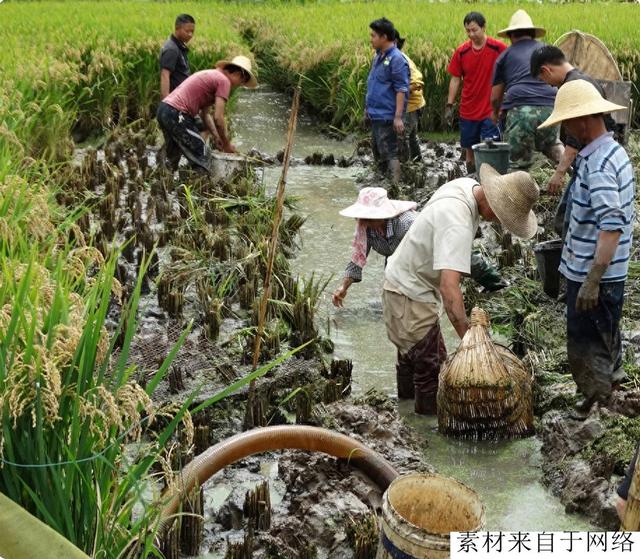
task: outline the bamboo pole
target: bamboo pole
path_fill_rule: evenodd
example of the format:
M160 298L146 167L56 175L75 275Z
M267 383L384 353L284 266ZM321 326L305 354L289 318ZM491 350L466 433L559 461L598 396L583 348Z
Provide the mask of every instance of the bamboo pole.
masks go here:
M260 301L258 313L258 322L254 348L252 366L253 370L257 369L263 338L266 316L267 306L271 293L271 283L273 268L278 246L279 230L282 219L284 205L287 175L293 146L300 100L300 85L299 83L294 92L290 117L288 125L287 138L283 160L283 166L276 193L276 205L273 219L271 236L268 247L267 267L264 280L263 291ZM247 406L247 413L245 417L245 428L253 427L252 408L255 397L255 379L250 382Z
M631 484L629 490L622 526L625 531L640 531L640 456L636 461Z

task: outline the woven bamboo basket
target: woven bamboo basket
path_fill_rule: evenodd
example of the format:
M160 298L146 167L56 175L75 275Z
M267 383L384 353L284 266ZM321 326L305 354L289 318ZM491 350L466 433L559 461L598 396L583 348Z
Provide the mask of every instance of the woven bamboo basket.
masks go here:
M532 378L520 360L505 347L493 342L489 334L489 320L485 311L477 307L472 310L469 330L465 335L457 351L446 361L440 374L437 398L439 430L445 435L479 440L494 439L507 439L527 436L533 433L533 415Z

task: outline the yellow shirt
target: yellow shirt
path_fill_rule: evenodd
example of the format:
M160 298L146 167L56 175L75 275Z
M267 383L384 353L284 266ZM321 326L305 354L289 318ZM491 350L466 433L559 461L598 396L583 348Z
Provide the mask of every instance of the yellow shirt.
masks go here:
M426 105L426 102L423 95L423 89L424 85L423 76L421 72L412 60L403 52L403 55L407 61L410 69L410 92L406 112L412 112L422 108Z

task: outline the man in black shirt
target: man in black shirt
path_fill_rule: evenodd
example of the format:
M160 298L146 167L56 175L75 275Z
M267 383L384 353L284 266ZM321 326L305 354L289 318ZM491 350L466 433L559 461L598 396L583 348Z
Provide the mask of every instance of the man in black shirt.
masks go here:
M195 21L193 17L187 14L181 14L176 18L175 25L175 31L163 45L160 52L160 81L161 99L163 99L187 78L190 74L187 43L192 39L195 29Z
M592 84L606 100L606 96L602 87L596 80L580 71L568 62L562 50L554 45L544 45L533 52L530 63L531 69L531 75L544 81L551 86L560 87L567 82L575 80L584 80ZM569 172L578 153L584 147L578 139L566 134L561 134L565 147L564 153L555 171L548 184L548 193L555 194L561 192L565 181L565 175ZM570 182L569 186L565 190L557 211L555 223L556 232L564 238L570 215ZM615 131L615 123L610 115L604 115L606 130Z

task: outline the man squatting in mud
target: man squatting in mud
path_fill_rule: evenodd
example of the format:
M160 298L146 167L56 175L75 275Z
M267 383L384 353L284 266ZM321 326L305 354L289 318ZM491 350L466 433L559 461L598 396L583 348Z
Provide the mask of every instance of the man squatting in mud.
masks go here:
M527 239L532 237L537 230L537 219L532 209L539 196L538 186L528 173L519 171L502 176L486 163L480 167L480 183L472 178L461 178L448 182L437 190L420 213L392 256L388 259L383 290L384 319L389 338L398 350L397 376L399 398L415 398L415 412L421 414L435 414L440 365L446 359L446 350L439 326L439 319L443 307L459 336L463 337L469 327L460 286L461 277L470 273L472 245L481 217L489 221L498 221L514 235Z
M603 114L627 108L605 100L590 82L581 79L565 83L558 91L552 114L540 127L544 128L562 123L567 132L584 146L577 154L575 182L571 191L570 221L563 245L560 272L567 280L567 351L570 371L584 399L576 404L576 416L586 416L594 403L607 404L612 393L624 378L620 325L624 296L624 284L627 276L635 215L635 180L632 164L624 148L614 140L613 133L607 131Z
M257 81L253 73L250 59L243 56L237 56L230 61L224 60L218 62L215 69L203 70L195 73L187 78L160 102L157 113L157 119L164 136L164 148L167 166L172 170L176 170L181 156L185 155L192 167L209 172L209 149L199 132L195 118L200 115L217 148L230 153L235 152L235 148L230 142L224 117L225 109L231 90L239 86L250 88L257 88ZM214 117L208 111L214 105Z

